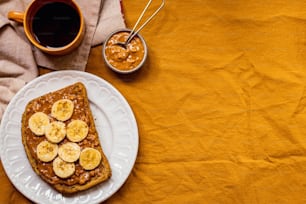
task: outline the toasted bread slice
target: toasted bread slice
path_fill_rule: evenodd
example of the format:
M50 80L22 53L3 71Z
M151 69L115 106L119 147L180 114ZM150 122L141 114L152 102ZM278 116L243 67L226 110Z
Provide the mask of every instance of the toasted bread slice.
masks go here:
M22 142L28 159L34 171L45 181L58 191L64 194L69 194L85 190L105 181L111 177L111 168L100 143L93 116L90 107L85 86L81 82L76 83L53 92L48 93L32 100L28 103L22 116ZM29 126L29 120L34 113L41 112L47 115L50 121L50 123L58 120L52 114L52 107L55 102L63 99L67 99L73 102L74 107L72 114L68 119L60 122L65 123L65 127L67 127L69 123L75 120L80 120L85 122L88 126L88 132L85 138L80 141L74 141L74 143L78 144L81 150L88 148L93 148L100 152L101 159L95 168L86 169L80 164L79 159L73 162L75 170L74 169L73 174L63 178L55 172L52 161L42 161L38 156L37 146L43 141L48 141L46 134L36 135ZM56 144L59 147L64 144L71 141L66 137Z

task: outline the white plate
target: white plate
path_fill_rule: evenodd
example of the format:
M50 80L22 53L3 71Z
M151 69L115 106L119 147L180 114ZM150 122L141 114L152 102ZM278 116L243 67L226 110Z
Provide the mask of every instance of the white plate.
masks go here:
M75 71L56 71L42 76L35 79L21 89L10 102L3 116L0 128L0 154L2 163L6 173L13 184L19 191L31 200L37 203L58 203L81 204L98 203L107 199L111 196L121 187L128 177L134 165L137 155L139 142L137 124L133 113L129 105L123 96L114 87L104 80L94 75L85 72ZM87 89L90 106L92 110L102 146L112 168L112 176L109 180L90 189L70 196L64 196L52 188L38 176L35 173L29 163L25 153L21 138L21 120L22 114L27 103L32 99L50 92L64 87L78 81L83 82Z

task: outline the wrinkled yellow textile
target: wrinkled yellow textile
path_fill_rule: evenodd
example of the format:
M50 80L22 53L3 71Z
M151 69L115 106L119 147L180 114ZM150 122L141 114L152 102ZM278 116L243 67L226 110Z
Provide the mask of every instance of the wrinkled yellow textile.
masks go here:
M101 46L94 48L91 53L86 71L96 74L113 84L125 97L134 111L139 127L139 150L137 160L131 174L120 190L104 203L179 203L230 204L234 203L259 204L306 204L306 21L306 0L282 0L259 1L221 0L212 1L200 0L190 0L186 1L166 0L166 6L158 15L141 33L149 45L149 58L147 64L138 73L128 76L119 76L105 67L101 55ZM0 203L26 203L30 202L15 190L1 168ZM130 1L124 0L123 5L127 26L132 28L146 2L138 0ZM155 9L160 1L154 1ZM47 70L40 70L43 75Z

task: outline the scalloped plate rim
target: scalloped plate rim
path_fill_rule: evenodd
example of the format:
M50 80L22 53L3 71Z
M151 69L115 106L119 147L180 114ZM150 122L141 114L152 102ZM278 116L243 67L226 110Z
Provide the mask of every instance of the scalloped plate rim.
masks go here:
M137 122L132 110L127 101L124 97L115 87L105 80L93 74L86 72L71 70L62 70L60 71L54 71L43 75L36 78L29 82L17 92L8 105L5 112L4 112L0 126L0 156L3 167L6 174L10 180L17 189L20 192L29 199L35 202L43 202L40 199L32 195L28 195L24 190L24 186L20 187L19 185L15 184L12 178L14 176L8 171L9 169L3 161L4 160L6 161L7 159L2 159L5 149L5 145L3 144L4 136L3 131L5 122L3 122L9 115L9 111L15 105L16 101L20 95L24 93L28 88L43 80L47 78L52 79L57 76L62 77L66 76L69 78L70 75L77 75L81 78L87 77L95 80L106 86L118 97L120 101L125 107L128 112L133 127L131 131L135 134L133 138L134 146L133 152L131 154L131 159L129 163L128 171L123 174L123 178L115 184L112 184L112 186L117 186L110 192L104 192L105 196L95 202L102 202L106 200L118 191L125 182L130 174L135 164L138 152L139 144L139 139ZM66 85L68 85L78 81L80 81L76 79L72 79L72 81ZM48 92L53 90L57 90L57 88L52 88ZM32 175L36 176L34 170ZM100 185L106 185L104 182ZM56 202L59 203L65 203L67 202ZM86 81L82 81L86 85ZM93 189L89 189L85 191L89 191ZM111 165L112 166L110 158L109 158ZM65 196L63 195L65 201ZM88 99L91 100L95 99Z

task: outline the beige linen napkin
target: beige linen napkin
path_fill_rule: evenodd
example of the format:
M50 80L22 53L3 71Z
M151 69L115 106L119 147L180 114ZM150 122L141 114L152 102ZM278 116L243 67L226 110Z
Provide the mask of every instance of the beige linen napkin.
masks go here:
M34 57L31 53L31 46L19 36L14 28L9 25L9 21L7 19L0 15L0 122L6 107L10 100L20 88L22 88L27 82L31 80L37 76L37 68Z
M109 33L118 29L125 28L126 26L124 20L123 12L122 11L121 0L104 0L103 8L100 13L99 18L94 37L93 36L92 44L93 46L101 44L106 38Z
M28 82L38 76L37 66L40 66L55 70L61 70L68 69L84 71L86 66L91 47L102 43L107 35L114 30L125 27L124 19L121 10L121 5L120 0L92 0L88 1L82 0L76 0L83 12L86 25L86 33L83 41L79 48L67 55L63 56L51 56L41 52L31 45L25 36L22 24L7 20L7 13L12 10L19 11L23 11L32 0L0 0L0 122L7 105L16 92Z

